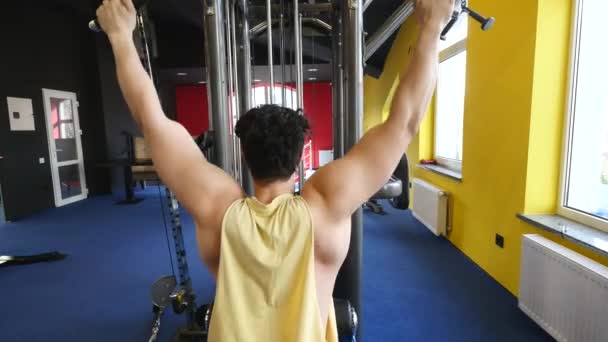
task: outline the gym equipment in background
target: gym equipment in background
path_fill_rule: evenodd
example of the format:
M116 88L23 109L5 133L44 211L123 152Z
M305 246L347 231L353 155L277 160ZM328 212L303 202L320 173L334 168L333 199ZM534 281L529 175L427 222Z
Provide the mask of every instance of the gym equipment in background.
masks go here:
M475 11L467 7L467 0L457 0L454 7L454 11L449 22L448 22L446 26L441 33L441 40L446 40L446 36L456 23L463 14L467 14L475 20L481 24L481 29L485 31L489 30L494 25L495 21L494 17L484 17Z
M195 317L197 309L195 300L196 296L193 291L186 255L178 202L174 194L166 187L166 202L160 198L163 212L163 219L168 245L170 245L167 227L167 219L170 221L177 269L177 275L173 263L173 256L170 256L173 275L163 276L154 283L151 289L151 297L153 305L153 317L152 330L149 342L156 342L160 329L162 316L166 307L171 304L173 311L177 314L186 314L186 325L178 331L175 337L175 341L185 341L205 339L207 335L196 322Z
M208 161L215 164L214 151L213 149L214 145L214 131L210 130L203 133L195 139L196 144L201 150L205 156Z
M12 266L19 265L24 265L36 263L57 261L65 259L68 255L55 251L54 252L44 253L35 255L25 256L10 256L0 255L0 267Z
M383 215L386 214L383 209L382 205L378 204L378 200L385 199L391 199L401 195L403 191L403 185L401 180L393 176L391 176L388 182L386 182L382 188L367 201L362 207L371 209L374 213Z
M358 317L352 305L346 300L333 298L337 329L340 341L355 341L354 337L356 334L358 323ZM210 303L201 306L196 313L196 319L197 323L206 334L209 329L213 311L214 304Z
M387 183L369 200L363 205L364 208L368 208L376 214L386 214L382 206L377 200L386 199L395 209L405 210L409 208L409 170L407 157L405 154L401 159L393 174Z

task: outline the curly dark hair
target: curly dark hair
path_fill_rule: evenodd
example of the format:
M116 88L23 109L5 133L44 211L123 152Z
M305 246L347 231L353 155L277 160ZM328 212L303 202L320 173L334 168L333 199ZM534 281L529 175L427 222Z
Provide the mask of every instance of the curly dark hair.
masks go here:
M234 131L240 139L243 155L254 179L268 181L287 179L293 175L300 161L304 143L310 129L309 122L300 110L295 111L291 109L274 105L264 105L250 110L238 120Z

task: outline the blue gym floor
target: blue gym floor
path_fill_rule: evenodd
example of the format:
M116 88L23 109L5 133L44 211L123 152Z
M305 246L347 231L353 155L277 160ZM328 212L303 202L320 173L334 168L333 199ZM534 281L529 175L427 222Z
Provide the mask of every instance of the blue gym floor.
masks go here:
M97 197L69 206L48 211L12 224L0 225L0 254L18 255L46 252L56 250L69 254L69 258L59 262L0 268L0 341L148 341L151 320L150 286L159 276L172 273L156 187L138 194L146 200L133 206L115 206L111 197ZM366 211L364 233L363 309L363 340L368 341L553 341L550 337L518 309L516 299L448 242L434 236L406 212L393 210L385 205L388 215L380 216ZM184 227L190 270L199 305L212 299L214 286L211 278L198 260L191 218L183 214ZM160 341L168 341L184 319L168 310L162 322Z

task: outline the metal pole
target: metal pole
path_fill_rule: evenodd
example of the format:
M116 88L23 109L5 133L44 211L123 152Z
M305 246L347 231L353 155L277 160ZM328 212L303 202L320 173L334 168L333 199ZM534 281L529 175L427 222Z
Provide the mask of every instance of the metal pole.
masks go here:
M235 141L235 137L233 133L234 121L234 109L232 98L234 95L235 82L233 68L232 44L233 44L231 32L232 23L230 14L231 2L226 0L224 3L226 42L227 71L228 91L228 95L226 99L228 100L227 109L227 114L229 118L229 123L228 127L230 139L232 144L232 165L233 169L231 173L233 175L238 179L241 175L237 175L237 163L236 158L237 154Z
M332 26L320 19L316 18L307 18L302 18L302 22L313 25L322 30L326 32L328 35L331 34ZM268 29L268 22L264 21L251 28L250 34L253 38ZM280 20L273 20L272 23L280 23Z
M303 75L302 54L301 15L298 8L298 0L294 0L294 34L295 54L296 76L297 107L303 111ZM298 181L299 179L298 189L301 193L304 183L304 164L301 159L299 166Z
M231 25L230 29L231 41L231 52L230 54L233 67L233 71L232 75L233 79L233 91L231 105L234 114L232 118L233 124L236 118L240 117L240 98L239 100L240 94L238 85L239 83L239 74L237 64L238 64L237 55L237 46L236 33L237 27L235 9L236 4L232 1L230 1L230 8L229 13ZM233 138L235 169L235 173L242 186L243 181L241 167L242 169L241 151L241 147L234 131L234 123L231 129Z
M223 13L221 0L203 0L204 12L204 18L206 67L208 84L208 96L210 104L209 108L211 113L215 138L214 151L218 166L228 173L232 173L232 150L229 132L229 117L227 112L226 65L226 52L223 47L225 35L223 23Z
M280 56L281 78L282 100L282 106L285 107L287 106L286 98L285 77L286 70L285 65L285 45L284 22L284 13L283 0L281 0L280 28Z
M322 29L329 34L331 34L332 28L332 26L320 19L316 18L304 18L303 20L308 23L313 24L319 28Z
M267 19L268 27L267 31L268 43L268 59L269 77L270 85L268 93L268 104L274 104L274 98L273 94L274 86L273 54L272 31L272 5L271 0L267 0L266 4L267 6Z
M305 14L312 13L310 14L326 13L331 12L333 8L333 4L329 2L325 3L303 3L299 4L299 11ZM266 6L256 5L250 5L249 8L251 14L255 16L259 16L265 14L267 9ZM274 4L272 7L272 12L275 14L280 11L280 5Z
M294 0L294 29L295 51L296 77L296 85L297 101L297 105L299 109L303 109L303 76L302 53L301 16L298 10L298 1Z
M332 51L332 88L333 94L332 98L333 106L333 147L334 161L344 156L344 73L343 69L342 42L342 19L340 14L337 9L333 15L332 22L333 20Z
M345 143L344 147L345 153L355 145L361 136L362 130L363 104L363 48L362 44L363 30L363 0L341 0L343 21L342 19L344 37L343 48L346 98L345 96ZM360 207L353 215L351 219L351 236L349 252L336 281L335 296L348 299L360 315L362 313L361 302L362 237L362 212ZM360 321L356 339L360 340L362 328Z
M247 0L239 0L238 12L236 10L235 30L238 29L238 33L235 41L238 45L237 54L237 70L240 77L237 83L239 92L239 113L241 117L247 113L251 108L252 80L251 57L248 19L247 6ZM253 181L247 166L243 163L241 169L241 178L244 191L250 196L254 194L253 185Z

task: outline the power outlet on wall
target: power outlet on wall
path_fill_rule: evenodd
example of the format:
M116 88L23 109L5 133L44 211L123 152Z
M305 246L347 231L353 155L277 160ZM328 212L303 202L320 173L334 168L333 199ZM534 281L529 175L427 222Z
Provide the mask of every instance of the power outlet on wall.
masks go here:
M495 244L501 248L504 248L504 237L502 235L498 234L496 234L495 239Z

